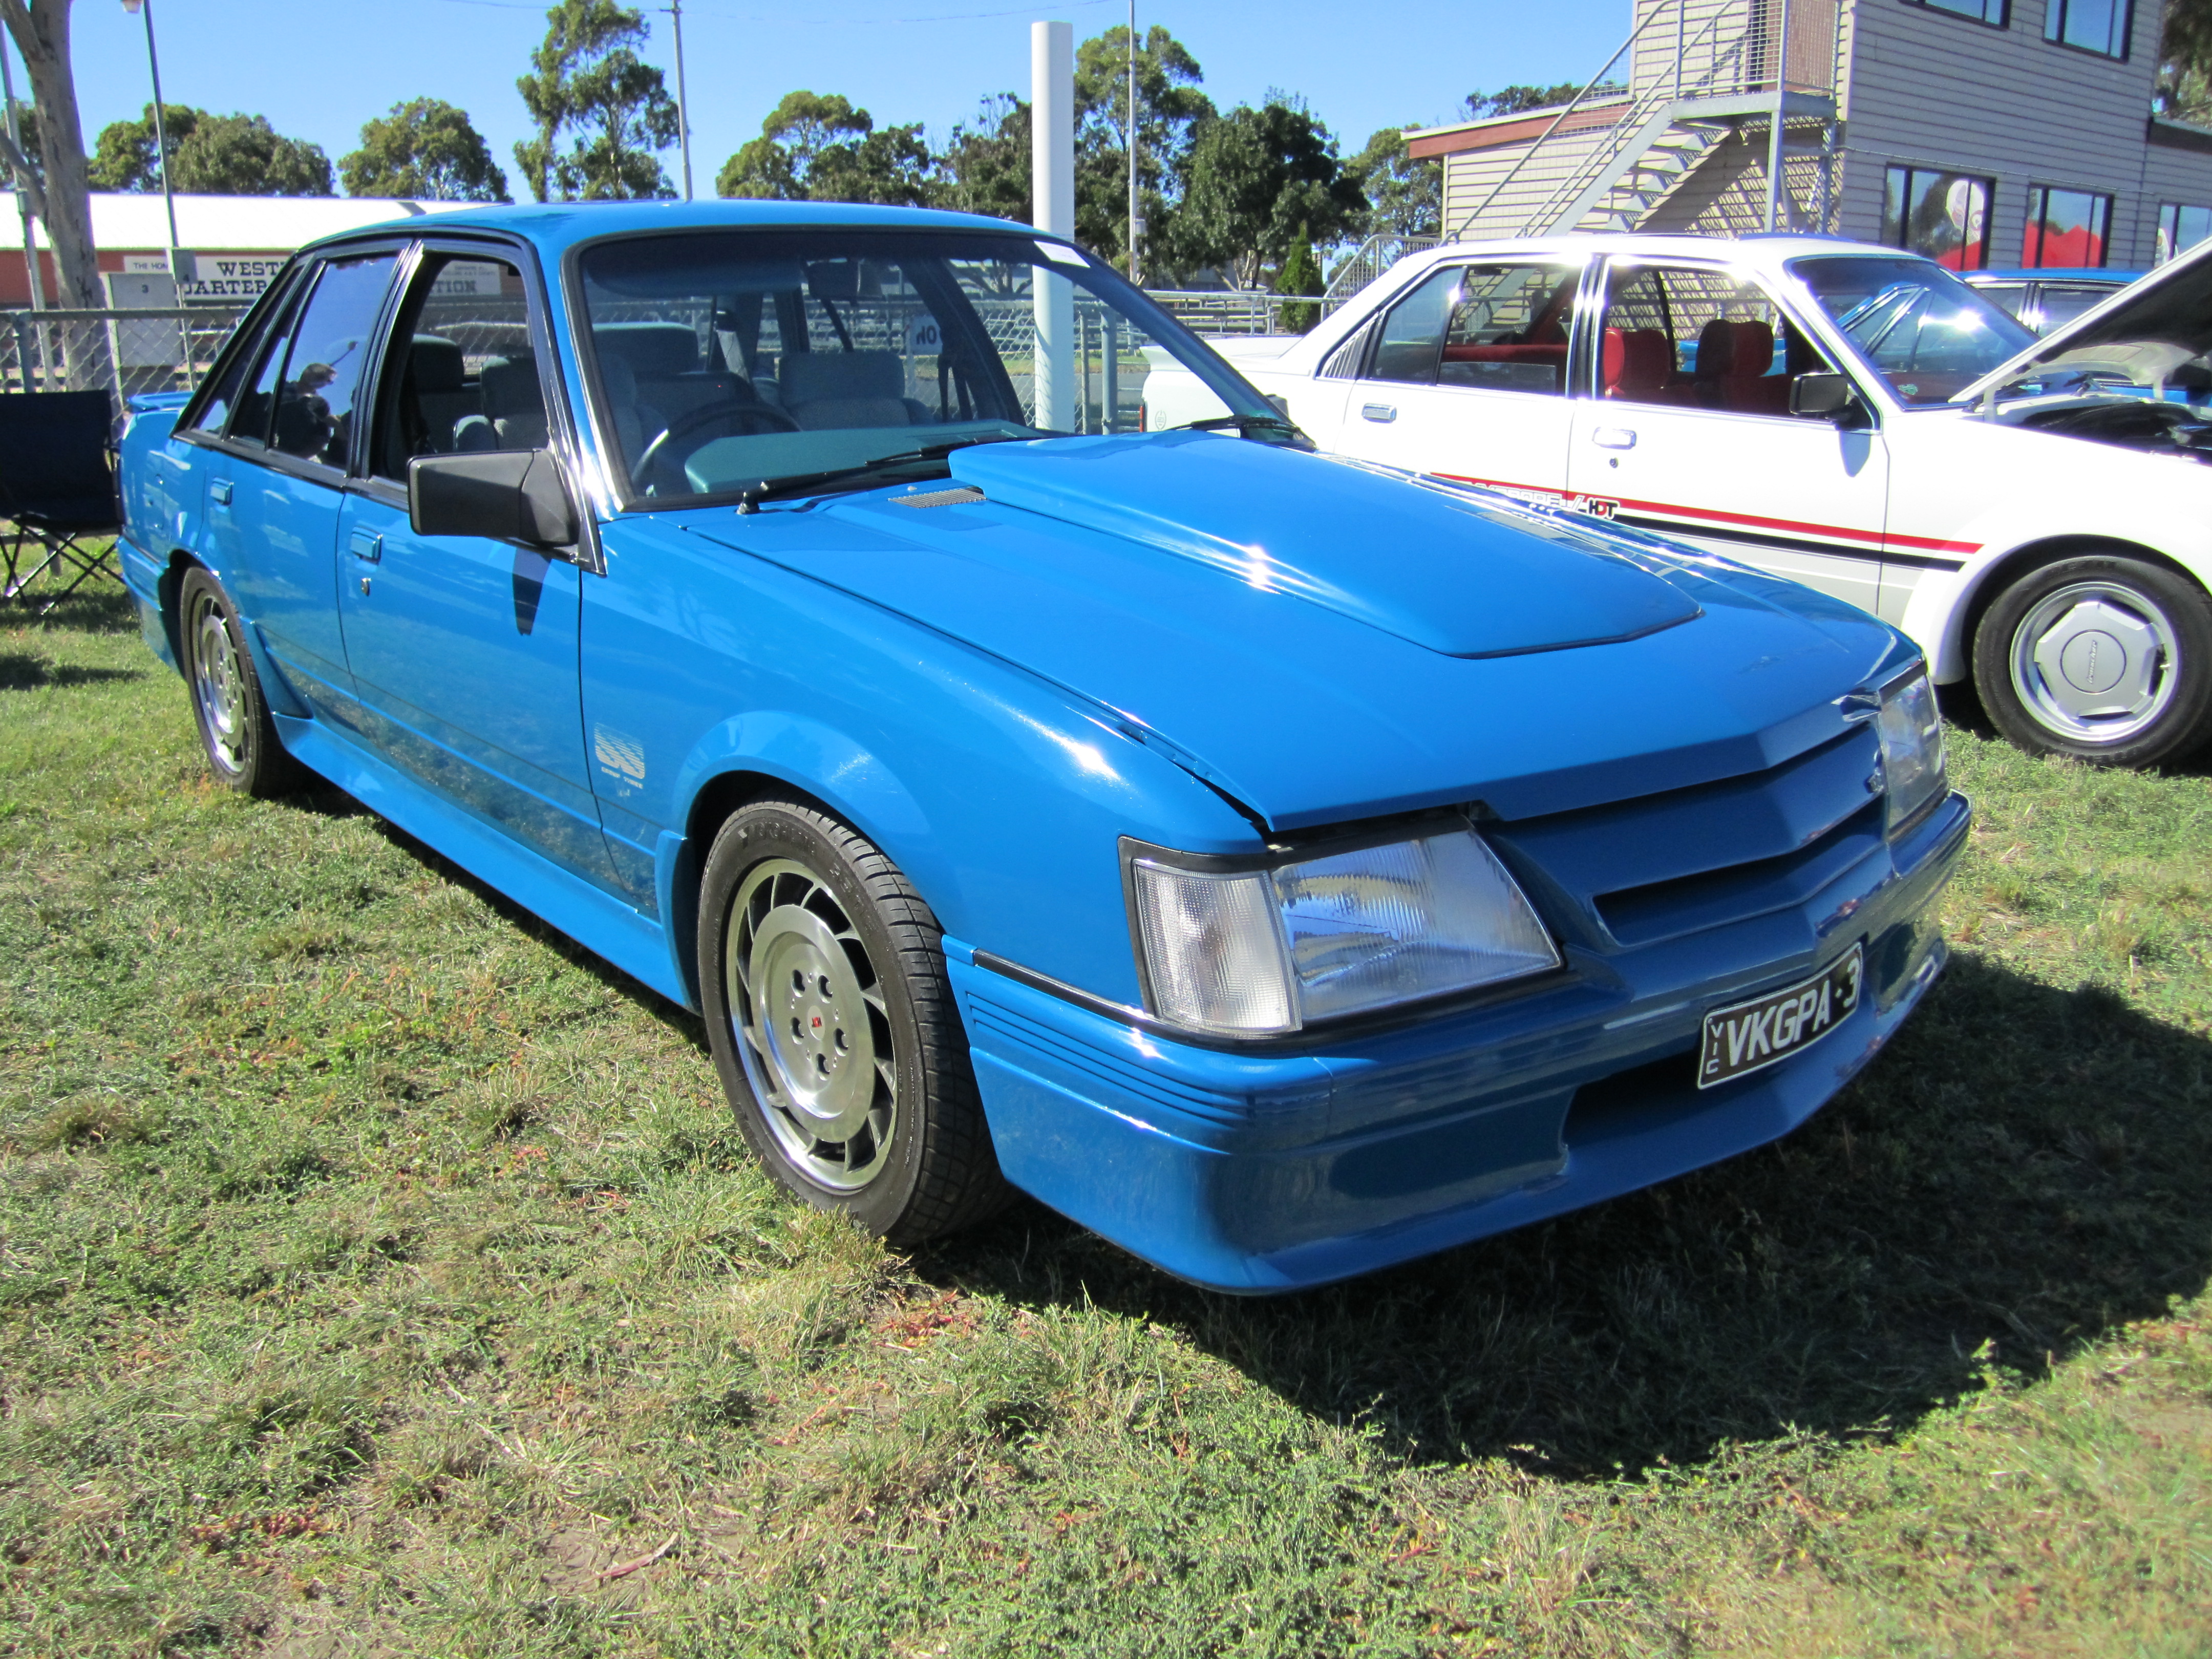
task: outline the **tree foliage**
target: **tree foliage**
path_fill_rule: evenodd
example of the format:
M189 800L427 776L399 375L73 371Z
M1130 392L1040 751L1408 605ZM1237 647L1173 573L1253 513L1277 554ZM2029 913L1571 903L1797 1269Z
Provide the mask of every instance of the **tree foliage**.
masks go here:
M1294 245L1277 276L1273 291L1283 295L1310 295L1322 293L1324 278L1311 241L1303 238ZM1302 334L1310 331L1320 320L1321 308L1316 302L1284 307L1280 314L1280 325L1289 331Z
M936 204L945 207L1025 223L1033 223L1030 106L1011 92L984 100L973 125L957 124L937 163Z
M1510 85L1495 93L1471 92L1463 102L1464 119L1477 120L1542 109L1553 109L1572 101L1584 88L1580 82L1544 87L1520 84ZM1599 101L1626 92L1626 87L1607 82L1591 88L1589 101Z
M763 122L761 136L749 142L726 161L716 176L717 194L726 197L921 205L932 199L934 160L919 124L878 128L867 110L855 107L845 96L801 90L787 94Z
M179 192L263 196L328 196L334 193L331 163L320 146L276 133L265 117L243 114L214 115L186 105L166 104L161 107L170 165L169 187ZM89 171L92 185L101 191L155 191L163 186L152 106L148 104L138 119L112 123L100 133Z
M2212 122L2212 0L2169 0L2164 22L2156 98L2160 112L2180 119L2200 124Z
M1191 264L1215 264L1233 270L1242 286L1254 286L1266 266L1281 263L1298 242L1331 243L1347 235L1369 208L1358 183L1340 163L1334 141L1323 123L1294 103L1273 96L1260 107L1241 106L1200 125L1192 143L1187 185L1176 220L1176 238L1182 257Z
M1076 234L1079 242L1127 270L1129 30L1119 25L1080 44L1074 64ZM1198 126L1215 115L1214 105L1200 88L1204 75L1195 58L1166 28L1156 25L1143 33L1136 54L1139 194L1149 242L1156 252L1144 262L1148 266L1160 264L1160 252L1176 248L1172 217L1183 191L1191 148Z
M338 166L347 194L358 197L388 197L487 202L508 200L507 180L465 111L438 99L420 98L394 105L387 116L370 119L361 128L360 148L340 159Z
M547 33L532 58L532 71L516 82L538 133L514 146L514 158L536 200L659 198L674 193L657 155L678 141L678 117L661 70L640 60L635 49L648 38L641 12L605 0L562 0L549 11Z
M1346 163L1346 172L1358 182L1370 205L1355 228L1359 234L1437 235L1442 231L1443 171L1441 161L1411 159L1404 129L1385 128L1374 133L1359 153Z

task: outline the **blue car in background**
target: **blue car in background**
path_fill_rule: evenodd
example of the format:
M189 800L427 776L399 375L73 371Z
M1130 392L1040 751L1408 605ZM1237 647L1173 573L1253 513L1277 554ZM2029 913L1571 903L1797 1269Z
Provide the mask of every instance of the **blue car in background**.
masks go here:
M977 1220L1018 1188L1176 1274L1231 1291L1281 1291L1345 1278L1637 1188L1775 1139L1818 1109L1898 1029L1945 960L1933 908L1968 829L1918 652L1892 627L1800 586L1581 516L1322 455L1224 362L1100 262L1053 236L969 216L817 204L715 203L475 209L321 241L294 258L192 397L138 399L124 439L125 566L150 647L182 672L215 776L256 795L285 791L310 768L663 994L696 1011L749 1144L791 1192L905 1245ZM1211 403L1176 430L1136 430L1152 373L1196 378Z
M2143 273L2137 270L2097 268L2050 268L1988 269L1960 272L1960 278L2038 335L2045 334L2074 319L2138 279Z

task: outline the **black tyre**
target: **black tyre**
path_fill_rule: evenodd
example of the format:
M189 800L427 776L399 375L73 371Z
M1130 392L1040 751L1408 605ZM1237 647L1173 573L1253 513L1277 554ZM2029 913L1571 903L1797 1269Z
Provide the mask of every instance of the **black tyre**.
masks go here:
M1978 692L1989 717L2009 740L2030 752L2067 755L2099 764L2136 768L2181 757L2212 738L2212 599L2190 579L2167 568L2114 551L2067 557L2038 568L2006 587L1983 614L1973 640L1973 672Z
M230 599L213 576L196 568L185 574L179 597L183 667L202 744L216 779L226 787L252 796L267 798L289 793L304 783L306 773L282 744Z
M814 1206L843 1212L871 1232L904 1246L956 1230L988 1215L1007 1197L979 1103L933 915L891 862L856 832L811 805L764 799L740 808L720 830L702 871L697 957L702 997L714 1059L743 1133L758 1157L782 1183Z

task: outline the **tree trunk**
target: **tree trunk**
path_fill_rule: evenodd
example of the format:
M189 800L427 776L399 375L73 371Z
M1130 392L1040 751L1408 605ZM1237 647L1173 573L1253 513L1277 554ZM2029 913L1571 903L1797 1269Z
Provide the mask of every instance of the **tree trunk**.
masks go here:
M0 0L0 15L23 59L30 76L45 174L41 214L59 271L61 305L90 309L104 304L89 214L88 169L70 60L70 0Z

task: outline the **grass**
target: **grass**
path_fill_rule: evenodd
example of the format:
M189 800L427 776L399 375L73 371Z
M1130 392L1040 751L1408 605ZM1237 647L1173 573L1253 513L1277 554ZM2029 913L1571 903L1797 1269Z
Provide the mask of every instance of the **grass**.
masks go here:
M0 1651L59 1655L640 1655L2203 1654L2212 1640L2212 795L2203 772L2127 777L2038 761L1956 729L1953 765L1981 817L1945 915L1958 955L1922 1012L1857 1085L1783 1144L1645 1194L1338 1290L1271 1303L1220 1299L1171 1282L1036 1206L908 1259L781 1200L743 1152L693 1023L331 791L261 805L210 787L182 693L111 602L91 601L40 625L0 616Z

